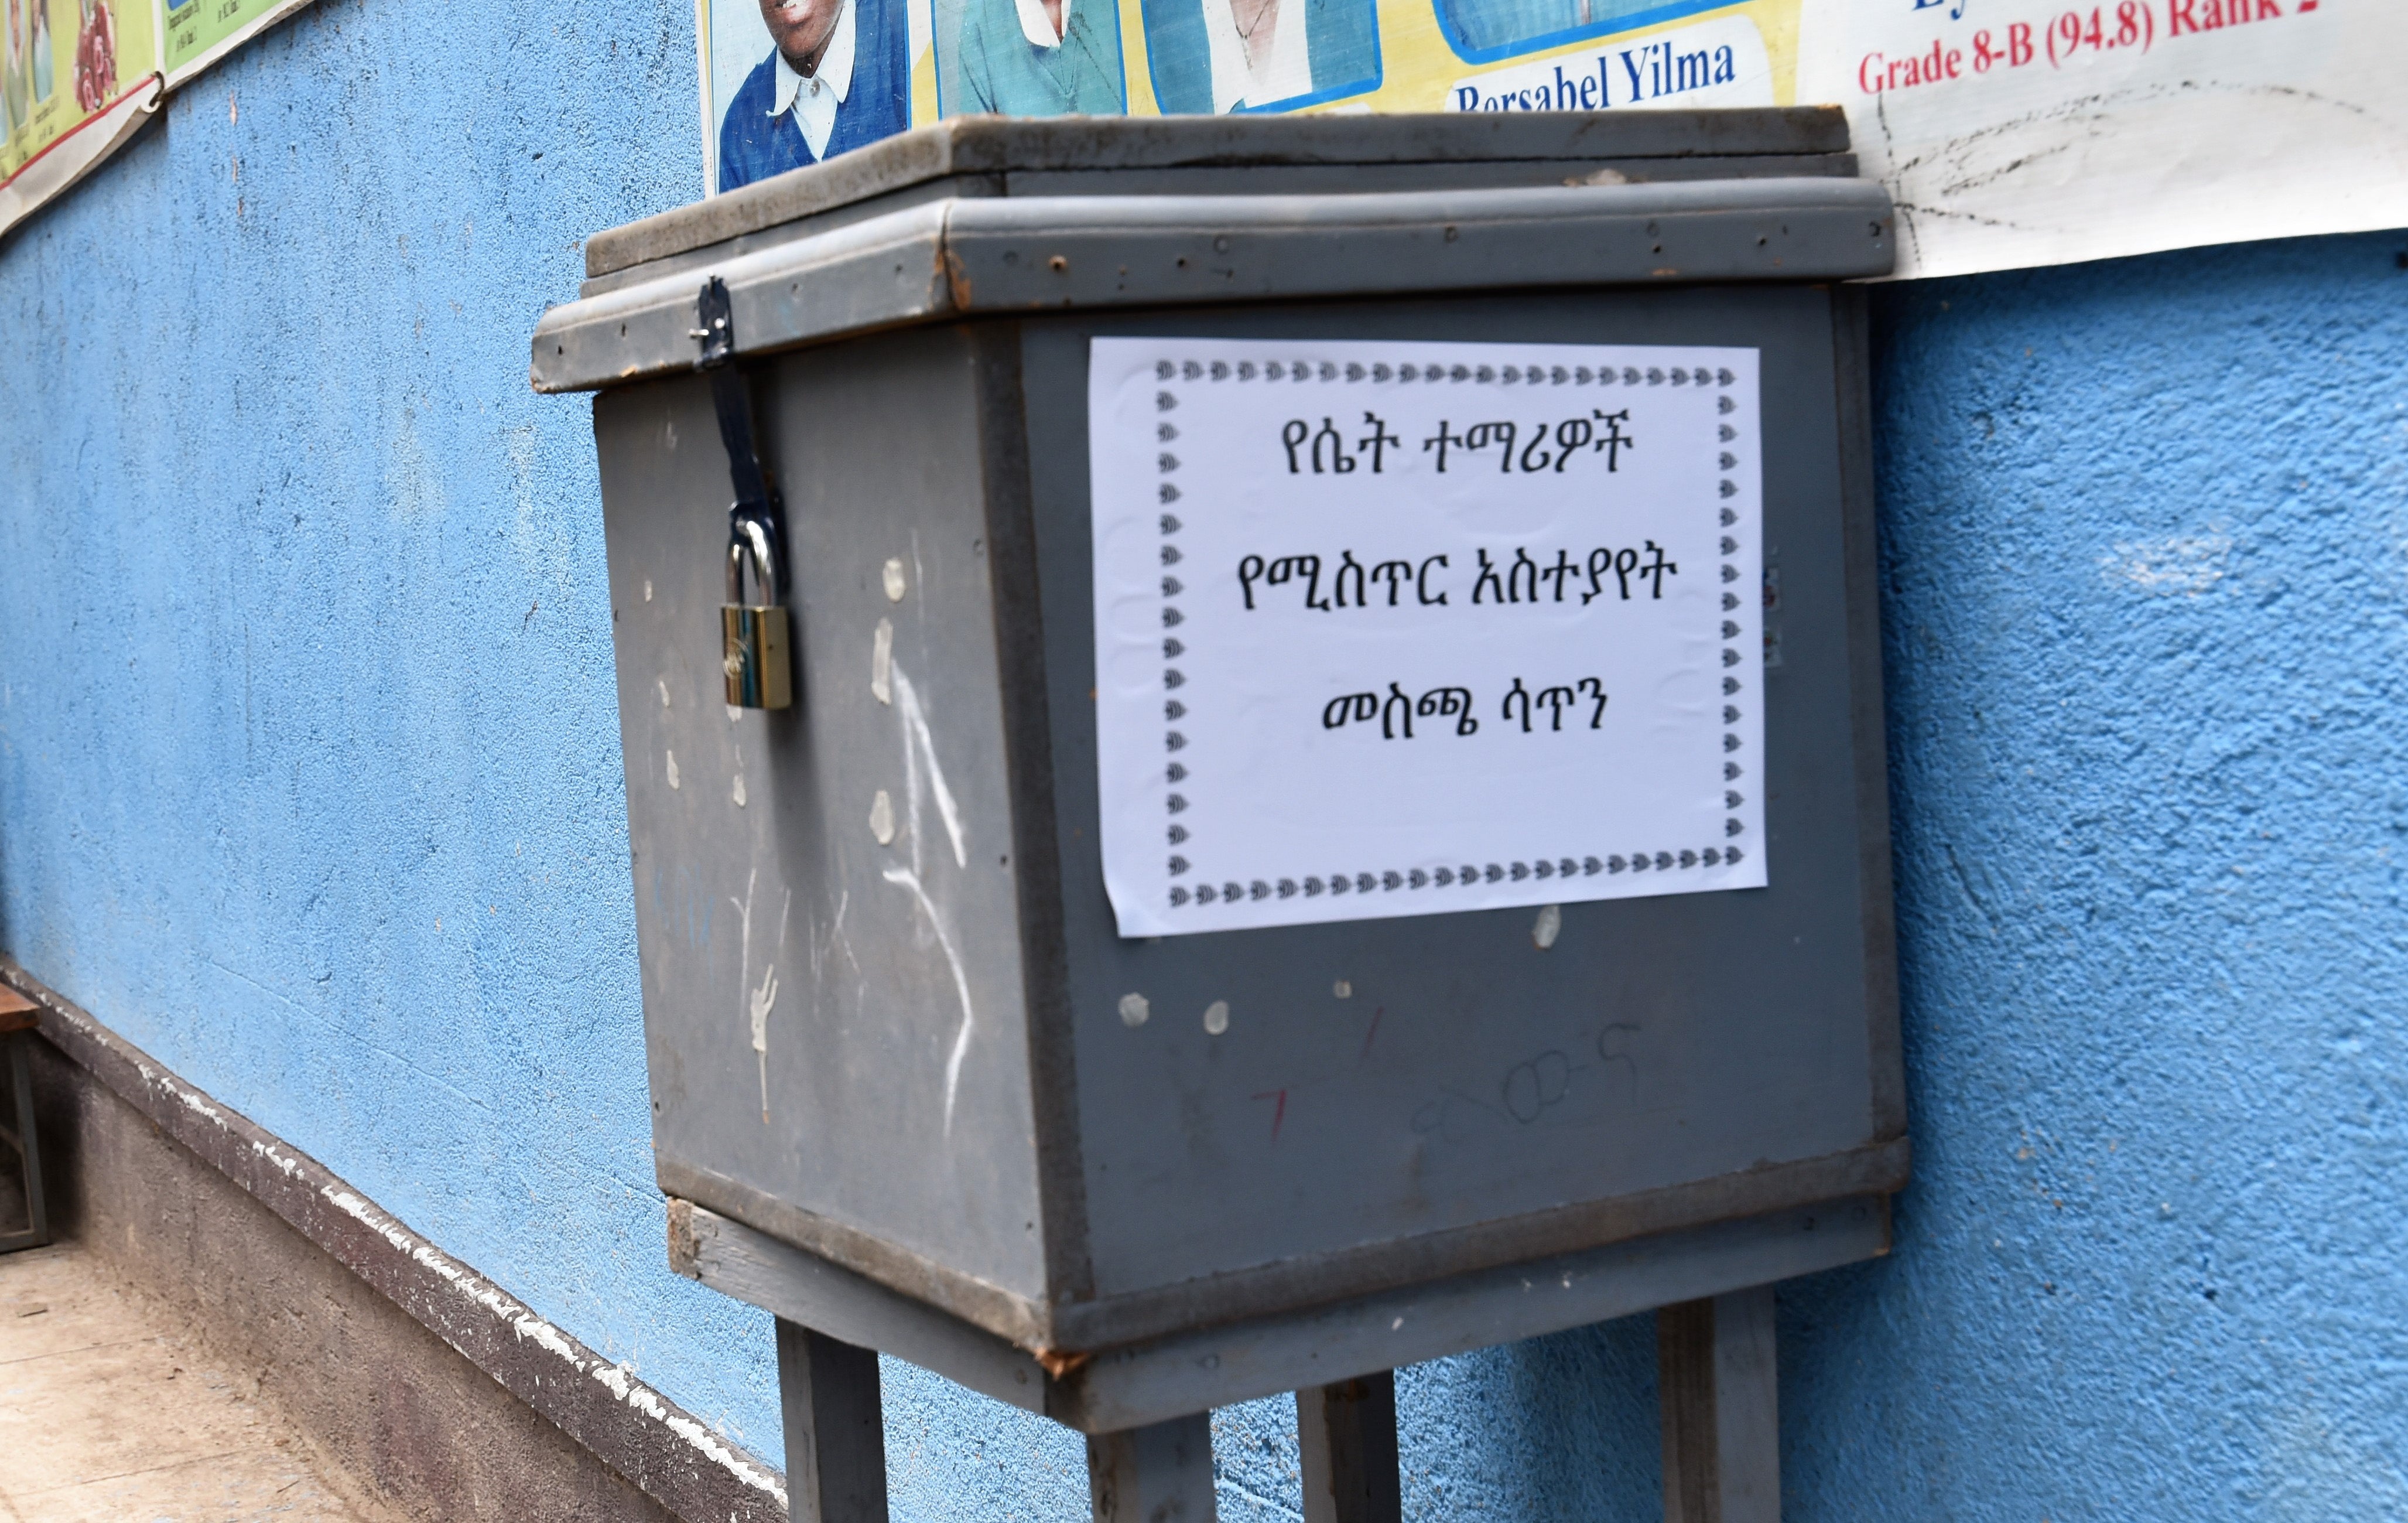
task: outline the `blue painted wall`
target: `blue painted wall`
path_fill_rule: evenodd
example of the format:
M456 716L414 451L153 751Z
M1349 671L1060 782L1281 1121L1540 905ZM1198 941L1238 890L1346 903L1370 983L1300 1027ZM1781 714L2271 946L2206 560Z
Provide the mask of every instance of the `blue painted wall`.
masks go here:
M2269 244L1904 287L1881 297L1878 345L1889 725L1905 1024L1918 1181L1902 1200L1897 1255L1786 1299L1787 1475L1806 1517L2399 1520L2408 1510L2408 933L2401 899L2408 822L2408 254L2397 236Z
M779 1458L766 1321L666 1274L652 1174L596 485L586 405L527 392L524 338L544 304L574 292L581 234L688 200L699 187L691 4L326 0L174 100L139 142L0 251L0 945L195 1082L323 1159L405 1219L767 1458ZM2400 912L2408 595L2408 283L2386 237L2259 246L1894 289L1877 297L1885 602L1906 1024L1919 1163L1891 1260L1791 1286L1783 1297L1787 1478L1796 1519L2394 1519L2408 1515L2408 948ZM1399 1391L1412 1514L1422 1519L1641 1520L1657 1507L1652 1330L1641 1318L1405 1372ZM1072 1437L890 1364L891 1447L899 1518L1083 1518L1082 1451ZM1293 1419L1274 1401L1222 1415L1223 1516L1238 1523L1295 1514Z
M652 1165L605 568L588 407L529 392L527 338L546 304L575 294L584 233L690 199L700 191L692 3L449 5L428 0L327 0L180 93L125 152L0 247L0 945L183 1075L327 1163L403 1219L759 1449L777 1454L766 1321L667 1273Z

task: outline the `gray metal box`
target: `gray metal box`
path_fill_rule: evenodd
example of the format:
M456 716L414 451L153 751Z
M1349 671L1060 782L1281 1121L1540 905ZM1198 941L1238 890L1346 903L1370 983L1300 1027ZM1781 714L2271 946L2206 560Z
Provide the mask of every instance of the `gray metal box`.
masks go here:
M1090 1430L1110 1430L1878 1255L1908 1162L1896 1023L1861 304L1838 280L1888 269L1889 204L1856 178L1835 112L1770 111L1550 117L950 123L592 240L583 298L548 314L534 343L539 390L595 389L658 1165L680 1269L839 1336L882 1347ZM1767 888L1565 904L1549 948L1522 908L1131 940L1117 935L1099 861L1086 390L1089 339L1111 336L1740 346L1761 354ZM730 468L692 338L700 281L725 280L764 458L782 491L791 555L796 703L767 714L724 705L719 632Z

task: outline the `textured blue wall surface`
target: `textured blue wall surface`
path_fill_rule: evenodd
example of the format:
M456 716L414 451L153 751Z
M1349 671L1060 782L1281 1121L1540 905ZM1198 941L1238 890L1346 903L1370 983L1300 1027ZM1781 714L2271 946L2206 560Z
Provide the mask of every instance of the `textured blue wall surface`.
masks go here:
M580 235L689 199L699 186L691 4L327 0L189 90L119 159L0 251L0 944L196 1084L310 1151L422 1230L768 1458L780 1458L767 1321L666 1274L651 1163L607 601L587 407L526 390L526 337L542 307L575 291ZM2408 1071L2400 894L2408 594L2408 285L2387 239L2268 245L1897 289L1877 295L1885 604L1905 1015L1918 1162L1893 1258L1784 1290L1784 1394L1790 1516L1802 1519L2401 1518L2408 1501L2408 1259L2401 1252ZM1649 1518L1659 1505L1651 1326L1641 1318L1403 1372L1399 1402L1412 1516L1508 1523ZM890 1363L890 1444L898 1519L1084 1517L1077 1439ZM1296 1516L1293 1412L1274 1401L1220 1415L1223 1516L1239 1523Z
M2408 263L2394 237L2258 245L1900 288L1882 295L1877 351L1889 722L1902 990L1917 1168L1891 1259L1803 1286L1784 1303L1787 1480L1805 1517L2399 1520L2408 1509L2408 931L2401 913L2408 789Z
M183 1075L324 1161L391 1210L588 1341L776 1454L766 1321L666 1273L651 1154L606 583L589 409L528 391L527 338L546 304L575 294L583 233L690 199L699 189L691 0L608 7L346 0L313 7L180 94L126 151L0 250L0 945Z

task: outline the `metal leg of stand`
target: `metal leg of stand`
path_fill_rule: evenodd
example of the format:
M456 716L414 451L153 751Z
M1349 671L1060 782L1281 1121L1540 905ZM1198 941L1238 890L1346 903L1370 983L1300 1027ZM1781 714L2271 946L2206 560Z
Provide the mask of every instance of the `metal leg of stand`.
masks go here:
M44 1193L37 1129L34 1114L31 1081L31 1033L22 1030L0 1034L0 1045L7 1046L9 1085L12 1091L14 1130L7 1135L19 1156L29 1220L25 1231L0 1232L0 1252L44 1246L50 1241Z
M1209 1412L1124 1431L1089 1435L1087 1442L1094 1523L1214 1523L1216 1514Z
M1664 1308L1657 1313L1666 1523L1777 1523L1781 1513L1773 1288L1762 1286Z
M776 1322L777 1351L787 1458L788 1511L794 1523L888 1523L888 1508L879 1366L876 1352L839 1342L781 1318Z
M1296 1392L1306 1523L1401 1523L1401 1494L1393 1372Z

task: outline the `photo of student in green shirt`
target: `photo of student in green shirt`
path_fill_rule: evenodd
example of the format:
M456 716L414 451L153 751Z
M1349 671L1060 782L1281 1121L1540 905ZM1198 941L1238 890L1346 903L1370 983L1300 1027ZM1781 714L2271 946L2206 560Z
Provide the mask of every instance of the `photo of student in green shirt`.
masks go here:
M1377 89L1382 76L1374 0L1142 0L1148 63L1156 96L1165 114L1216 114L1283 108L1309 100L1325 100Z
M1613 30L1629 17L1666 9L1665 0L1439 0L1437 9L1442 31L1455 50L1463 57L1484 62Z
M943 103L943 114L995 113L1028 117L1125 114L1125 99L1118 12L1112 0L963 0L949 70L960 85Z

